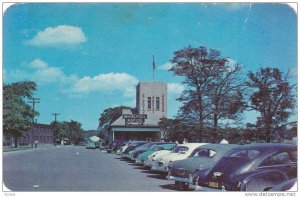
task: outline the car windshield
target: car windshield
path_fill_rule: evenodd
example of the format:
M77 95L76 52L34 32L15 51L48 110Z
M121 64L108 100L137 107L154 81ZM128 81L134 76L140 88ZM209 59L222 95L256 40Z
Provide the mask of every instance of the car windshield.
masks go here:
M195 149L190 156L191 157L205 157L212 158L216 155L216 151L209 149L205 149L201 148L199 149Z
M257 150L253 150L249 149L251 150L238 150L235 152L234 152L228 156L231 157L240 158L250 160L255 158L259 155L260 155L261 152Z
M175 153L184 152L188 151L188 147L182 146L177 146L179 147L175 147L172 151L172 153Z

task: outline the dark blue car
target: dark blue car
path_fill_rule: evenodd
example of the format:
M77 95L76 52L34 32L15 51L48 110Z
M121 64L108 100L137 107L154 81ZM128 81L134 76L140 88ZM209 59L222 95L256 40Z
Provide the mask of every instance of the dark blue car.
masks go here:
M194 174L190 181L191 183L196 185L196 190L201 191L215 191L219 190L238 191L266 191L279 184L286 181L297 177L297 146L288 144L250 144L237 147L230 151L210 169L201 170Z

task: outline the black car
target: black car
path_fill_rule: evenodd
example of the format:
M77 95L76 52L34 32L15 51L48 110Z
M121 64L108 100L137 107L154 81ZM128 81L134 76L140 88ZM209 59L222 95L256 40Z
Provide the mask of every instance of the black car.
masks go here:
M196 184L196 190L201 191L213 191L217 190L240 191L266 191L278 184L297 177L297 146L289 144L251 144L238 147L230 151L210 169L201 170L194 174L191 182Z
M125 140L116 140L114 141L108 145L107 150L106 148L107 152L107 153L116 152L118 148L119 149L120 148L124 141Z

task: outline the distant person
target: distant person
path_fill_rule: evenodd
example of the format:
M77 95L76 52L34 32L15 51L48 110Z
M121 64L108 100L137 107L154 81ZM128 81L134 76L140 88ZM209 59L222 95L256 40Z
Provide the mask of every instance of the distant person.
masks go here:
M35 140L34 144L35 146L35 148L37 148L38 142L38 140Z
M227 140L223 139L220 141L220 144L229 144L229 142Z

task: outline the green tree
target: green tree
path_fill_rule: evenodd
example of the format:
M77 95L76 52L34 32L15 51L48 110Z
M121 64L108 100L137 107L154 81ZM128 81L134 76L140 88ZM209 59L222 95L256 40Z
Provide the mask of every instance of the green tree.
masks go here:
M98 129L97 129L99 132L98 136L102 139L108 140L108 130L110 125L122 115L122 110L125 109L132 109L132 108L125 106L117 106L119 107L109 108L105 109L100 115Z
M182 83L186 85L186 89L178 99L182 103L182 107L180 108L179 117L187 123L193 125L198 131L198 139L202 141L205 133L208 132L208 126L213 125L216 134L219 119L236 119L238 113L243 105L242 86L240 76L241 67L237 63L233 65L228 65L228 58L222 57L220 51L213 49L208 49L202 46L195 48L189 46L174 53L174 56L171 60L173 66L170 70L176 75L184 77L184 79Z
M162 118L158 124L158 125L163 132L167 134L168 138L172 141L177 141L180 143L182 143L184 139L186 139L190 142L195 142L197 138L196 135L198 134L194 132L195 130L193 126L194 125L189 125L185 124L185 122L179 119L172 119Z
M3 130L4 134L8 135L14 138L15 146L17 148L17 141L18 137L20 137L29 130L32 126L32 118L39 113L32 109L30 105L25 102L25 99L31 99L34 91L36 90L36 86L35 82L26 81L24 82L18 82L10 84L4 84L3 91Z
M275 138L274 134L281 128L289 124L288 120L294 112L295 108L295 98L294 91L295 85L290 85L289 79L291 78L290 71L285 74L277 68L272 68L268 67L266 68L262 68L255 73L249 71L247 86L251 89L250 102L250 108L259 112L259 116L256 123L257 127L265 137L264 141L271 142L272 138Z
M65 122L65 123L67 126L67 132L68 136L67 134L68 139L69 139L73 142L75 143L73 144L78 144L79 142L84 140L84 136L83 129L81 127L81 123L80 123L76 121L71 120L71 122Z
M54 144L58 144L59 143L61 138L62 138L63 129L63 125L62 123L57 121L54 121L50 124L54 130L54 137L53 142Z

